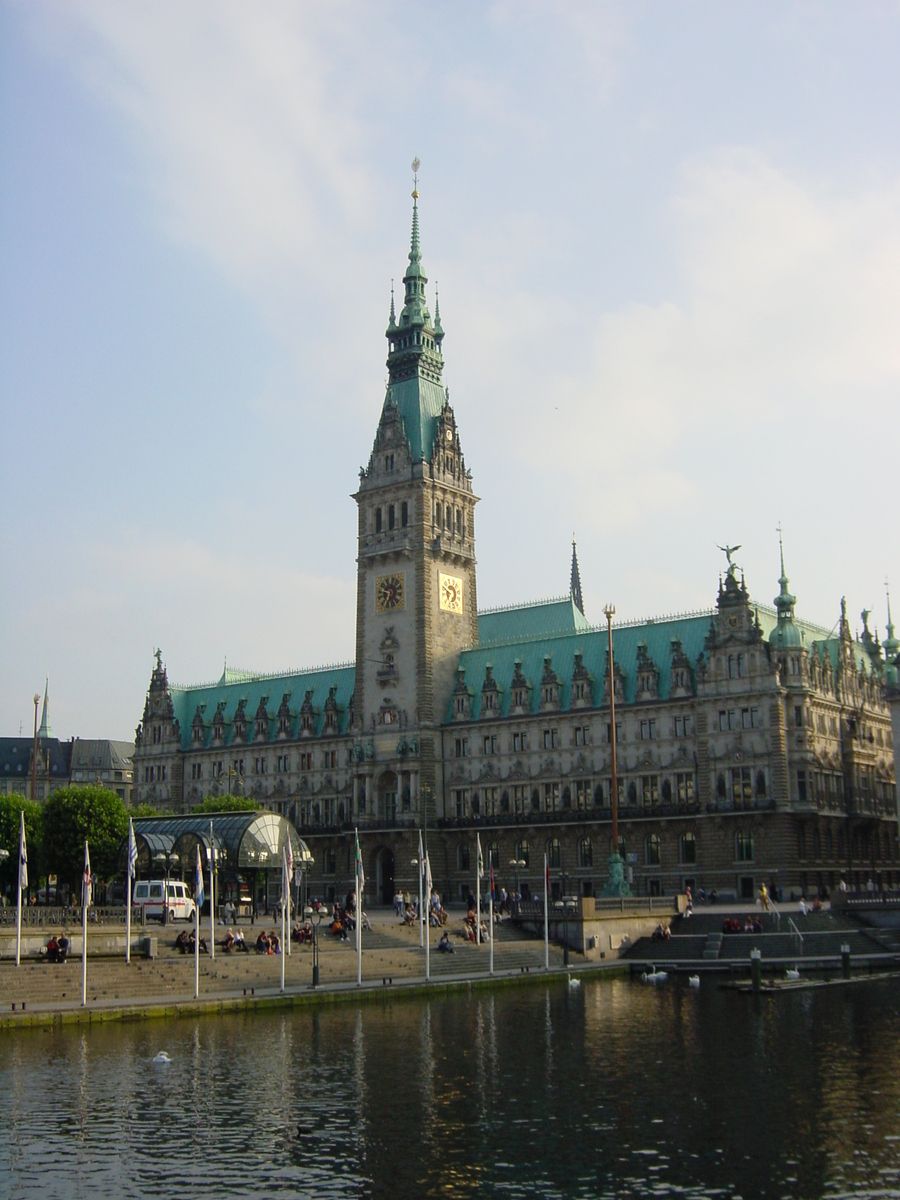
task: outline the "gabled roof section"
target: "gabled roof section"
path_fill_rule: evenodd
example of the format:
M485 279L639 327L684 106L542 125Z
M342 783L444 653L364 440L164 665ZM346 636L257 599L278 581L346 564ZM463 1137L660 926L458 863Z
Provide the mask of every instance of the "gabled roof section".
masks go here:
M347 733L351 698L355 691L355 664L345 664L299 672L273 675L235 672L240 678L228 678L228 672L216 683L192 686L170 686L175 719L179 722L182 749L198 748L192 739L193 721L199 708L204 728L203 747L210 746L213 720L220 708L225 724L224 746L232 745L234 717L242 700L248 735L247 740L234 743L241 746L253 744L256 714L262 699L268 697L266 707L269 717L269 737L274 736L276 714L286 693L290 693L288 704L291 716L291 739L298 735L300 708L308 691L315 713L314 735L322 732L324 706L331 688L335 688L335 698L339 711L338 734Z
M553 634L590 631L592 628L571 596L485 610L478 613L479 646L487 643L545 636Z
M499 716L508 716L511 686L517 660L521 662L521 672L534 686L530 696L531 712L539 712L541 705L540 683L548 655L553 671L563 680L560 692L560 712L571 708L572 680L576 653L581 653L583 666L594 678L594 705L601 703L606 690L607 629L590 627L585 620L583 629L484 643L462 652L458 666L465 671L465 684L472 694L472 719L481 716L481 690L489 664L501 695ZM643 645L659 671L659 699L666 700L669 694L673 644L676 640L690 661L695 664L703 650L712 614L707 612L657 621L651 620L613 628L613 648L615 663L626 675L626 702L635 701L639 647ZM562 619L561 600L483 615L489 618L509 618L508 629L518 620L524 625ZM584 621L570 599L568 605ZM446 722L451 723L452 711L447 711Z

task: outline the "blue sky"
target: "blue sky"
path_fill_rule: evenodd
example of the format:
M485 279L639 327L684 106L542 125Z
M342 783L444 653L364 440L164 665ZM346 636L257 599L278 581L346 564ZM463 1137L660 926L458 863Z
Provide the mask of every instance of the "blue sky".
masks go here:
M383 396L390 282L403 276L409 237L412 156L421 157L421 232L430 292L439 281L447 382L480 502L475 521L481 606L559 595L567 589L571 535L576 532L588 618L611 599L624 619L701 608L713 603L726 540L743 546L737 556L753 596L769 603L777 590L779 520L799 614L830 627L846 594L851 615L869 606L883 637L887 575L900 619L897 428L900 381L900 8L896 4L530 3L461 4L73 3L0 3L0 435L5 452L2 520L5 586L0 591L0 732L31 728L31 697L50 672L52 725L59 736L133 736L157 644L176 682L210 680L229 664L266 671L351 659L355 608L355 479L369 453Z

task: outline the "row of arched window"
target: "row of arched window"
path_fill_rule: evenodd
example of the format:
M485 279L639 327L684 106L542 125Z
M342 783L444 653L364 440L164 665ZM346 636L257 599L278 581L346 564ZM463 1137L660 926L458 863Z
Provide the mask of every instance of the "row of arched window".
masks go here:
M376 534L383 532L386 524L387 531L392 531L397 527L398 515L398 506L392 503L387 505L384 509L379 505L375 510L375 530ZM400 528L406 528L409 522L409 507L408 502L404 500L399 506L399 524Z
M678 859L681 866L694 866L697 862L697 840L693 832L687 831L678 838ZM755 857L754 837L752 831L742 830L735 833L735 861L740 862L753 862ZM643 840L643 864L648 867L658 867L662 865L662 843L658 834L649 834ZM560 870L564 866L560 839L551 838L545 843L548 870ZM591 838L585 837L579 840L577 850L577 865L579 869L591 869L594 864L594 852ZM523 839L516 844L515 856L510 865L525 871L530 865L530 845ZM470 846L468 842L460 842L457 847L457 869L466 873L471 867ZM498 843L491 843L488 848L487 862L499 871L501 864ZM619 854L623 859L627 857L626 842L624 838L619 839Z
M434 525L438 530L442 529L449 534L461 538L465 537L465 522L462 510L459 506L453 507L449 504L443 505L439 500L435 505Z

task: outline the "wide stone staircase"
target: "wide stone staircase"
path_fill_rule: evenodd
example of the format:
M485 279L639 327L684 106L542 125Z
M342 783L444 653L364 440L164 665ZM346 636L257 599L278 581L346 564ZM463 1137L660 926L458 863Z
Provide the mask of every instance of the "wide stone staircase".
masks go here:
M155 960L133 955L130 966L122 957L91 957L89 948L86 1001L90 1007L113 1007L140 1004L169 1005L194 999L194 956L179 954L174 947L175 931L159 930ZM80 955L62 965L24 958L18 969L10 958L0 961L0 1012L42 1011L81 1006L82 968ZM222 998L278 994L281 981L281 955L261 955L254 951L225 953L217 942L215 959L200 953L200 998ZM425 980L425 953L419 942L419 929L380 921L363 934L362 981L367 986ZM436 981L489 975L490 947L465 942L459 934L463 923L451 920L449 927L454 953L437 953L438 930L431 930L430 977ZM536 972L544 969L544 942L522 932L508 922L495 926L494 974ZM323 925L320 930L320 988L354 984L358 973L355 941L340 942ZM294 993L312 987L312 946L295 944L285 960L285 991ZM563 966L563 949L550 944L550 968ZM244 928L248 942L256 936L258 928ZM581 957L572 954L573 966Z
M694 916L678 918L671 923L671 936L667 941L641 938L628 951L627 958L636 963L682 964L686 968L747 965L753 950L759 950L763 960L779 963L803 961L828 967L840 963L843 946L849 945L852 960L889 965L895 955L900 962L900 932L868 929L842 914L826 911L805 916L793 911L786 913L753 913L762 921L764 933L735 933L724 930L726 918L738 916L743 926L747 911L695 910Z

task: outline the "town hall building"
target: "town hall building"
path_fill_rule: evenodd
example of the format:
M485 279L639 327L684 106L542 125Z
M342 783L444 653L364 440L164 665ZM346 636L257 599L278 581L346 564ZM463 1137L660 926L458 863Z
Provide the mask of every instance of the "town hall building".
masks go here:
M388 329L388 383L371 453L358 482L356 663L293 674L254 675L227 670L208 687L175 687L158 653L135 742L133 800L185 814L207 797L244 794L293 821L312 852L309 891L329 899L353 886L353 830L358 827L366 875L366 904L389 902L397 886L416 890L419 833L426 840L435 883L452 900L474 885L477 834L498 880L527 894L541 891L546 853L554 889L600 894L611 850L611 741L607 628L586 619L574 543L569 595L557 600L478 612L475 545L476 494L443 378L443 332L437 299L431 317L420 250L418 191L414 191L411 246L399 318L392 298ZM620 847L637 894L682 892L686 885L749 898L764 883L807 895L839 884L900 886L896 792L890 698L897 695L897 641L891 620L883 647L868 629L854 639L844 603L832 632L797 618L783 557L774 608L755 600L730 555L709 611L612 626Z

